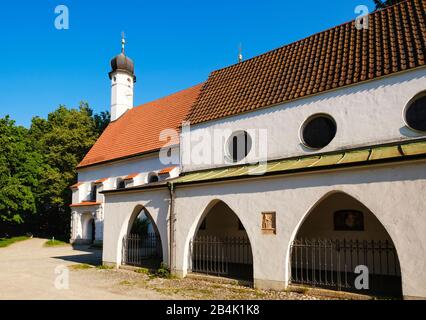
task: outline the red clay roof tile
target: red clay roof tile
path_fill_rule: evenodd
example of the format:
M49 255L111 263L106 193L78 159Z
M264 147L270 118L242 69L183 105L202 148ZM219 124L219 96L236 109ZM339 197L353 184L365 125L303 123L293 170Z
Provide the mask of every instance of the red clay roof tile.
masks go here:
M139 173L134 173L132 174L131 174L125 177L124 180L129 180L134 179L137 175L138 177Z
M96 206L101 205L101 203L92 201L86 201L79 203L75 204L71 204L70 207L74 207L91 206Z
M202 84L196 86L134 108L128 111L116 121L110 123L98 140L78 166L80 168L109 161L155 151L160 149L167 143L159 139L161 132L166 129L178 129L188 113L199 94Z
M165 174L167 174L171 172L172 170L176 168L176 166L172 166L172 167L165 168L160 171L159 173L160 175Z
M96 181L95 180L95 184L100 184L108 180L110 178L104 178L100 179Z
M70 189L78 189L79 187L80 186L84 183L81 182L79 182L75 184L71 186L70 185Z
M338 26L232 66L212 72L187 118L193 124L200 123L255 110L261 108L286 102L316 94L426 65L426 0L408 0L369 15L369 29L357 30L354 21Z

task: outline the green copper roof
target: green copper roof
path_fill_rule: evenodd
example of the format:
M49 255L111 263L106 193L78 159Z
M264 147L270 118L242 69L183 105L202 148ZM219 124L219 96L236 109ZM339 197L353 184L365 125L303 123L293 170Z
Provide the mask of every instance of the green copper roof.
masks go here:
M417 140L415 141L407 141L385 146L379 146L365 147L353 150L346 150L331 153L305 156L269 162L261 166L257 165L246 165L202 171L202 172L189 173L171 182L173 185L196 183L211 181L229 180L260 175L286 174L301 171L318 170L322 168L338 168L347 165L363 165L386 161L398 161L411 159L417 156L426 156L426 140Z

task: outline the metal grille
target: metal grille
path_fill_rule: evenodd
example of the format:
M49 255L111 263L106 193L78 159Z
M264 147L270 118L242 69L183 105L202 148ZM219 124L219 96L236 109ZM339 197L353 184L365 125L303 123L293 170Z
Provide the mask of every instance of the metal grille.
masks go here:
M252 280L253 276L253 261L251 248L249 240L244 237L226 237L204 236L199 236L191 241L190 245L192 260L192 272L201 273L218 276L230 277L247 280Z
M137 266L145 266L151 260L161 260L162 256L162 252L161 243L160 239L158 235L153 233L153 234L142 235L136 234L131 234L123 238L123 246L122 263L126 265Z
M388 241L331 240L318 240L300 239L293 242L291 248L291 283L298 284L321 287L346 291L358 291L355 287L355 278L360 275L355 273L355 268L362 265L367 267L369 271L369 287L368 294L391 295L400 295L401 287L401 280L400 269L395 247Z

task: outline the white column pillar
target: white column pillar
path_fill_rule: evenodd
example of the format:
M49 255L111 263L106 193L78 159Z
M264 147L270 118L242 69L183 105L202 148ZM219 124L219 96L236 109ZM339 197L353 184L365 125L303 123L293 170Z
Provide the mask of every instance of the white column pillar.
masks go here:
M94 215L95 221L95 242L100 243L104 242L103 241L103 232L104 222L103 207L99 207L95 212L95 217Z
M76 240L77 234L77 217L78 213L76 211L72 211L71 216L71 223L70 238L70 242L72 243Z

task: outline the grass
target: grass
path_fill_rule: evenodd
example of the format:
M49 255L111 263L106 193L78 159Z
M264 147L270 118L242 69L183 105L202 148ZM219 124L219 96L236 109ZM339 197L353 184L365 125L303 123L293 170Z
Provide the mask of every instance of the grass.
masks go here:
M150 274L150 270L147 268L139 268L135 270L136 273L143 274L148 274L146 275Z
M45 247L49 247L64 246L69 244L63 241L51 239L51 240L46 241L44 245Z
M110 270L115 269L115 267L106 265L100 265L96 266L96 269L101 270Z
M22 241L29 239L29 237L25 236L19 236L21 237L4 238L0 238L0 248L6 247L11 245L12 244L17 242Z
M88 264L77 264L75 265L71 265L69 268L73 270L85 270L93 268L94 267Z

